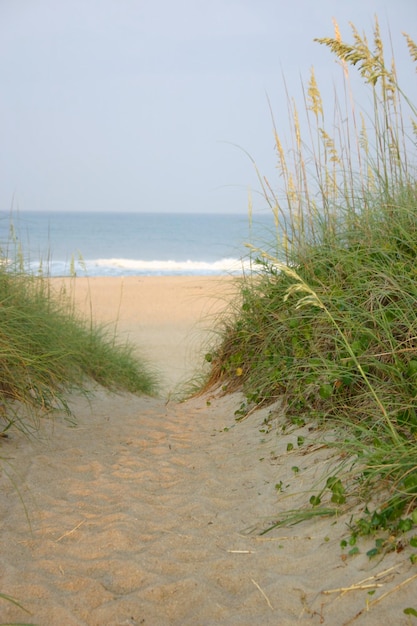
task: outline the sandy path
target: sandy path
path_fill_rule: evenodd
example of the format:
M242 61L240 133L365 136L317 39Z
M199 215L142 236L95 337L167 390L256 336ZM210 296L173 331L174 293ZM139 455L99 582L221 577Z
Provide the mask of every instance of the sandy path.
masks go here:
M84 398L73 398L72 405L79 422L75 428L60 418L44 427L40 441L30 441L16 435L2 443L1 454L9 460L6 467L20 490L19 494L3 473L0 483L2 489L0 591L18 599L32 614L0 599L0 623L24 622L41 626L120 626L125 625L174 626L322 624L411 624L402 609L417 605L416 596L416 568L409 561L409 552L388 554L382 562L368 560L365 553L368 546L361 544L361 555L343 559L339 540L345 535L349 514L336 520L318 520L258 535L281 511L306 502L311 486L324 469L330 453L322 449L305 456L302 449L287 453L287 444L308 433L308 428L281 435L279 414L268 433L263 425L267 410L259 411L237 425L233 415L241 400L240 396L201 398L182 403L123 395L118 397L98 390L90 405ZM371 596L368 588L326 595L327 590L349 586L369 578L366 584L381 584ZM274 486L281 480L284 488L279 494Z

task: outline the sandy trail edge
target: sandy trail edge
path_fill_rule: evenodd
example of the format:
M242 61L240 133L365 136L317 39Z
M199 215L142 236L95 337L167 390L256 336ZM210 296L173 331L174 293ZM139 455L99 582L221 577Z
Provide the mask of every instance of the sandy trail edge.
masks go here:
M1 455L8 458L7 469L21 493L2 475L0 591L19 599L32 615L0 599L0 622L26 622L42 626L207 625L365 624L410 624L402 609L416 605L416 567L409 562L409 551L387 555L383 561L369 561L365 554L368 545L361 544L361 554L353 558L342 559L340 545L350 515L334 520L315 520L260 536L258 532L284 511L307 501L310 488L332 460L323 448L304 456L302 449L287 453L287 444L308 433L308 426L282 436L279 411L274 417L274 427L267 433L263 424L268 410L259 411L238 425L233 416L241 401L240 395L200 398L181 404L164 400L110 395L99 389L90 404L83 398L74 397L71 404L79 422L75 428L62 419L45 425L40 441L29 441L18 436L2 443ZM364 580L361 586L378 583L372 596L367 587L343 593L323 593L333 589L349 587ZM200 319L202 299L192 314L181 307L188 319L184 326ZM98 312L100 293L107 298L114 282L93 295ZM180 280L173 290L163 290L181 301ZM133 336L141 314L136 303L132 331ZM127 332L127 302L119 319ZM179 358L176 350L175 359L163 358L168 370ZM31 526L30 530L20 498L24 501ZM279 494L274 486L282 480L284 489ZM171 375L169 390L176 382Z

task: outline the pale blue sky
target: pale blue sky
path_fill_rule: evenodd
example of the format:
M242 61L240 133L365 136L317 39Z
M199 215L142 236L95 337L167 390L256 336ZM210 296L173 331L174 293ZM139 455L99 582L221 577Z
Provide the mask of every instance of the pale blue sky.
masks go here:
M287 127L287 102L282 78L284 74L290 94L300 98L300 77L307 78L313 64L321 90L331 100L333 80L341 73L328 50L312 41L314 37L333 36L332 17L338 20L343 38L351 40L349 22L371 34L375 13L385 34L389 24L401 79L402 65L410 67L402 31L417 39L417 0L110 0L0 0L0 210L48 210L246 212L248 186L257 187L250 159L230 144L237 144L249 152L272 182L275 174L272 128L266 93L271 101L278 129L285 134ZM416 96L416 73L410 86L412 98Z

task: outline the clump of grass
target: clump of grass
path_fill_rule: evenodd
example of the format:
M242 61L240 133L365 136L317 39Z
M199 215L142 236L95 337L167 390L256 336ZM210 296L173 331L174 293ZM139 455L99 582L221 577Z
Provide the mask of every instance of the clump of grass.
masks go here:
M48 278L41 274L34 276L25 272L18 260L10 265L4 258L0 266L0 430L4 433L12 427L17 427L28 433L34 432L39 426L40 418L58 410L71 414L67 403L68 391L75 389L85 392L92 380L111 390L150 395L156 392L156 378L147 365L135 356L133 346L126 344L118 344L104 326L95 325L92 320L84 319L77 314L68 295L63 291L57 295L52 292Z
M334 37L316 40L334 53L341 65L345 81L345 101L337 104L331 118L335 131L330 131L313 69L305 93L305 120L302 125L295 103L290 102L293 142L286 152L274 124L275 141L281 189L276 192L269 181L259 176L264 197L273 212L280 235L266 251L252 250L255 270L241 282L240 304L223 321L221 340L206 356L212 367L207 386L222 385L225 390L243 389L246 396L246 410L285 397L287 419L297 422L314 417L322 428L338 426L339 440L331 445L339 446L357 462L344 478L344 463L325 489L332 493L335 508L346 501L343 481L358 485L356 491L367 503L372 489L383 487L377 508L365 508L363 517L352 525L352 536L374 533L381 528L391 533L409 530L417 521L417 269L417 188L415 165L416 109L399 87L394 61L388 65L377 19L373 30L372 45L352 25L353 43L343 43L336 23ZM358 70L373 100L373 113L369 121L357 112L349 86L349 65ZM406 34L405 38L412 61L417 61L417 45ZM311 497L310 507L320 507L321 494Z

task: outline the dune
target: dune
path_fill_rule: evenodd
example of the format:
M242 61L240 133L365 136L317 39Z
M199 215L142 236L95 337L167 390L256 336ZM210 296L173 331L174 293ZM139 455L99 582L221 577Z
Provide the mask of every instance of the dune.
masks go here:
M224 396L217 391L182 402L177 400L177 392L184 382L195 377L216 319L234 293L234 283L228 278L196 277L131 277L127 278L54 279L53 286L73 291L76 308L136 345L139 352L162 374L161 396L156 398L111 394L98 387L90 398L74 395L69 399L77 424L59 416L44 423L38 437L30 440L17 433L1 442L2 473L0 592L17 600L20 606L0 597L0 623L25 623L43 626L119 626L128 625L169 626L249 625L284 626L292 624L368 625L413 623L403 609L417 607L416 594L417 570L410 560L411 548L370 559L365 554L373 542L360 541L358 555L349 556L340 541L349 536L348 525L359 509L352 509L336 518L314 518L295 525L277 528L263 534L284 512L306 504L318 480L339 458L315 441L317 434L310 424L282 432L283 416L279 405L258 410L237 424L235 414L243 399L239 393ZM311 446L296 447L299 436L311 438Z

